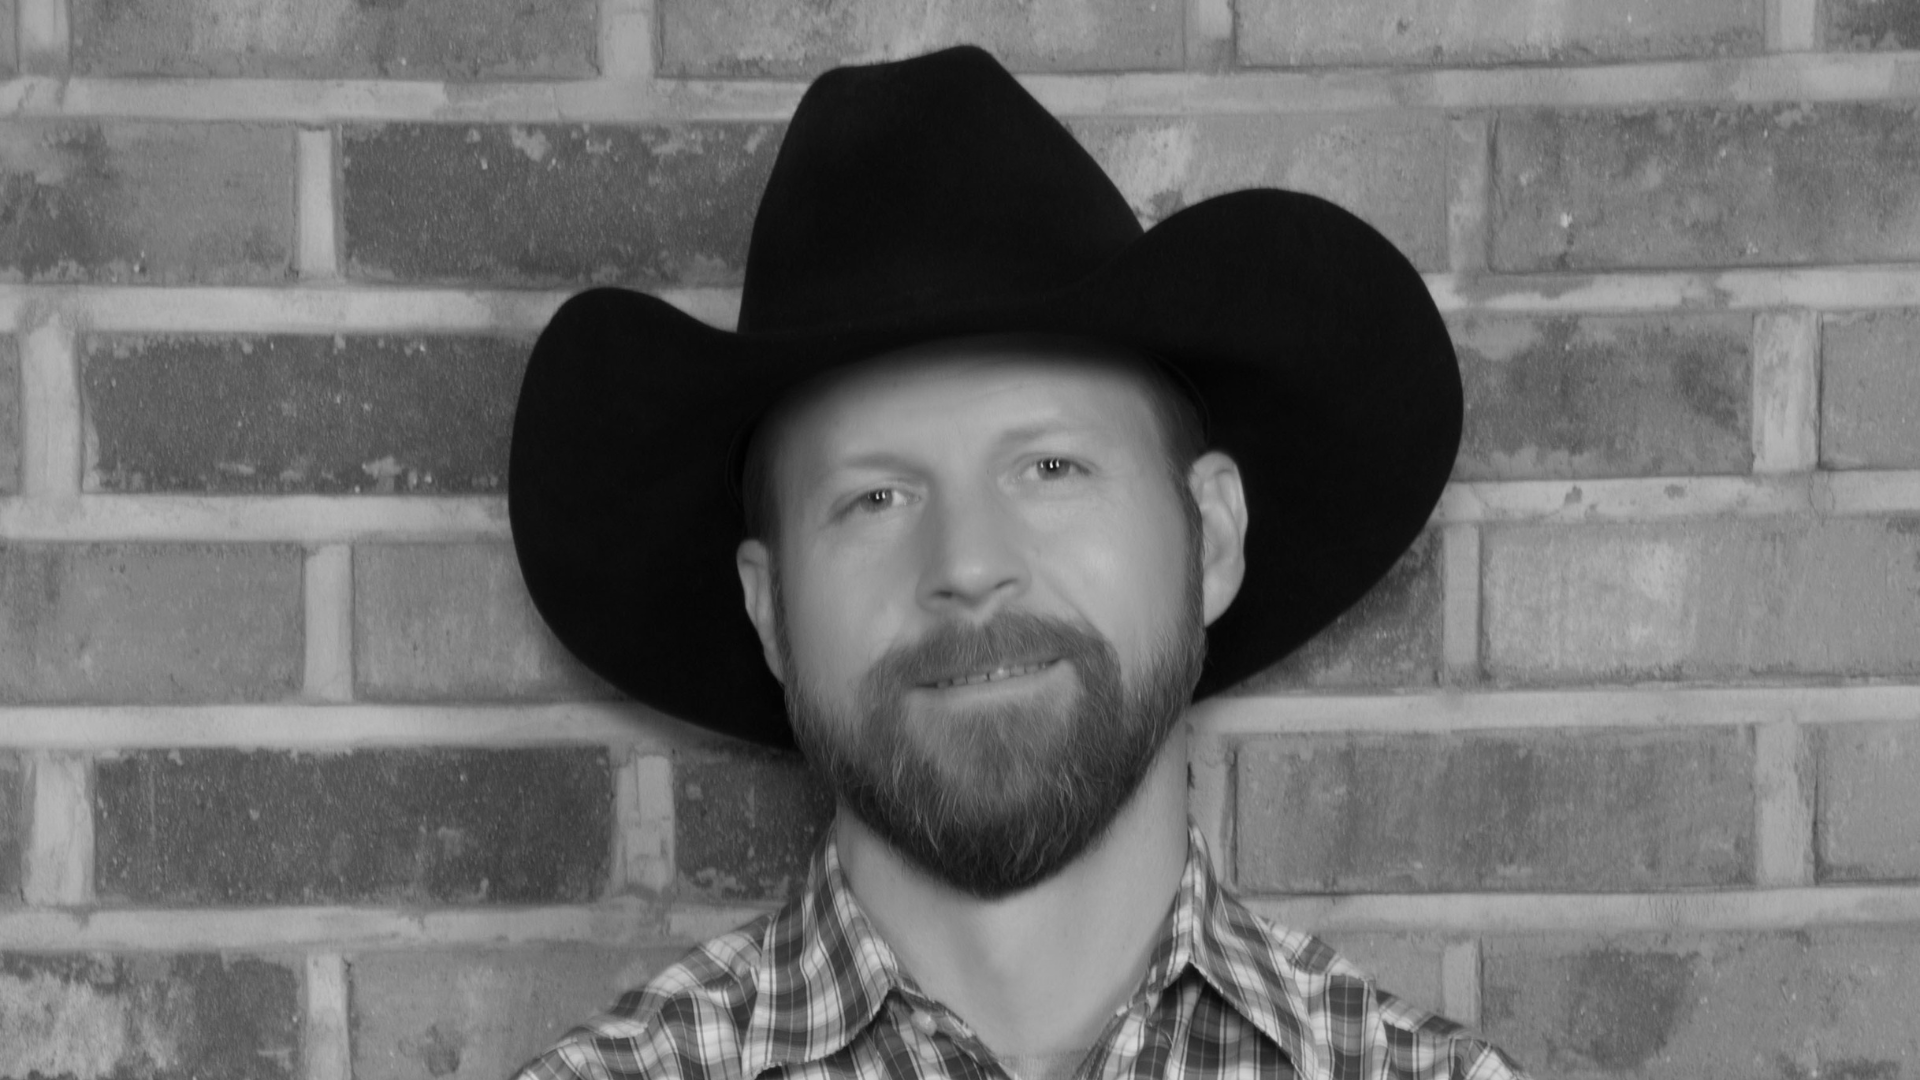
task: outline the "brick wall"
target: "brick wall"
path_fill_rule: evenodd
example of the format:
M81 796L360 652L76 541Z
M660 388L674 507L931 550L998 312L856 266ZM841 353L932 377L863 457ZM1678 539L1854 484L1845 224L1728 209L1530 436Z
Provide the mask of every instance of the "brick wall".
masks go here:
M1196 714L1195 805L1224 870L1263 912L1324 934L1416 1000L1479 1024L1545 1077L1920 1076L1920 299L1920 51L1917 0L1352 0L967 0L793 5L760 0L424 0L347 6L252 0L186 5L14 0L0 4L0 979L0 1077L496 1078L577 1016L792 889L829 804L800 768L619 703L545 635L518 585L503 513L505 442L524 346L567 291L599 281L642 286L719 325L732 320L752 207L806 76L827 66L975 39L995 47L1105 164L1144 220L1249 183L1315 190L1371 218L1415 259L1456 331L1470 402L1464 455L1429 533L1370 598L1303 651Z

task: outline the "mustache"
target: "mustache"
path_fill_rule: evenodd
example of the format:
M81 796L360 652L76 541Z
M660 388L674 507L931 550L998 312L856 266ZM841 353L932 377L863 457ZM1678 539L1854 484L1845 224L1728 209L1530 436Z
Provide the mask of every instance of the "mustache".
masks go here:
M1000 668L1025 666L1060 660L1074 660L1112 651L1112 645L1088 624L1026 612L1002 612L984 625L946 621L917 640L891 648L873 665L863 680L869 693L885 695Z

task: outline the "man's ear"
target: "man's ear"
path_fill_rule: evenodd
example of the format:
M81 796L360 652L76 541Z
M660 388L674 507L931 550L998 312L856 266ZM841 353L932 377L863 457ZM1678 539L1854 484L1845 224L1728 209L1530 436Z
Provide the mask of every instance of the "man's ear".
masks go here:
M758 540L751 539L741 542L736 553L736 564L742 587L745 610L762 643L764 659L775 678L785 684L785 678L776 629L775 599L772 576L771 555L766 545Z
M1201 563L1204 623L1209 625L1227 610L1238 592L1245 575L1244 543L1247 527L1247 508L1241 475L1236 463L1223 452L1211 451L1197 458L1189 471L1189 488L1199 509L1202 543Z

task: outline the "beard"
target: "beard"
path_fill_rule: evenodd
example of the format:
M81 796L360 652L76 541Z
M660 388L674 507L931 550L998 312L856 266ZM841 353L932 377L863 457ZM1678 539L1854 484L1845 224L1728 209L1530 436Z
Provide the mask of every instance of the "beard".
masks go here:
M1137 790L1172 730L1181 721L1201 672L1205 645L1197 565L1190 569L1185 608L1150 654L1136 681L1125 680L1114 645L1086 623L1009 611L980 626L946 622L920 639L891 649L862 677L851 709L831 709L800 677L787 680L788 715L801 750L846 808L916 867L957 889L985 900L1003 897L1051 878L1100 839ZM1072 666L1073 681L1059 693L1031 693L1022 701L922 715L909 702L910 693L953 673L1015 666L1044 657ZM778 642L788 672L795 672L782 614L776 615ZM777 612L782 612L776 566L773 585Z

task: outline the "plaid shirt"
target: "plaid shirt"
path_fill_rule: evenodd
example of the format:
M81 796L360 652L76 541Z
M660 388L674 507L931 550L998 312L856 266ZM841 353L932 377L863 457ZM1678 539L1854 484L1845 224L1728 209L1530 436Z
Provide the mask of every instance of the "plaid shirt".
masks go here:
M784 908L706 944L527 1065L515 1080L628 1080L673 1077L691 1080L749 1080L776 1069L788 1078L1005 1080L1009 1072L961 1019L921 991L859 909L830 840L815 855L806 892ZM1449 1022L1398 1000L1315 937L1270 926L1226 893L1214 878L1203 841L1195 830L1173 911L1137 991L1111 1019L1076 1076L1104 1080L1253 1077L1311 1080L1525 1080L1519 1068L1500 1051Z

